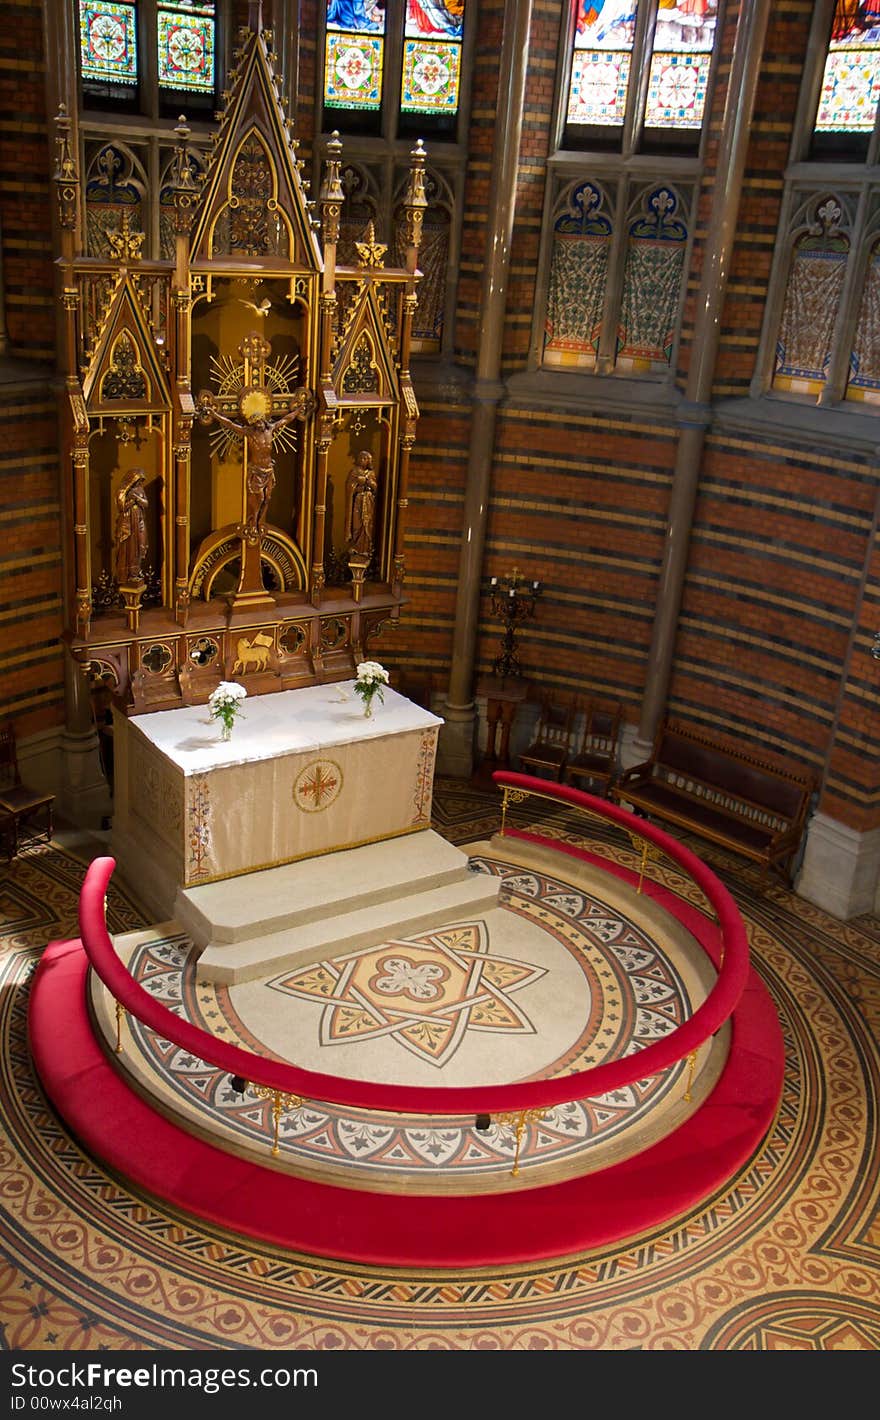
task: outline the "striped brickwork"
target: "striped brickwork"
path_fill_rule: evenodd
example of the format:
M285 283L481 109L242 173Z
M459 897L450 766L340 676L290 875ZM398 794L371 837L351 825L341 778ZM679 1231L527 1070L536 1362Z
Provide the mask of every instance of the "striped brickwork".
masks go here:
M503 26L503 0L481 0L478 10L478 28L474 48L470 120L467 138L468 158L466 169L454 343L455 359L465 366L474 366L479 339L479 310L485 250L493 147L496 134L495 125L499 78L498 60L501 49Z
M863 595L842 680L837 719L827 761L822 800L822 811L859 832L880 826L880 717L878 713L878 690L880 686L880 662L870 653L880 626L880 536L875 530L867 545L866 572Z
M713 385L713 397L746 396L753 376L777 234L785 166L788 162L813 6L809 0L784 0L771 6L736 225L736 245L731 264L722 317L720 347ZM684 386L694 338L695 300L699 285L709 215L716 188L718 144L727 90L738 5L728 4L708 131L704 177L701 188L678 360L678 378Z
M56 327L49 177L51 166L45 108L45 65L43 57L42 6L39 0L16 0L3 6L3 22L0 34L0 219L2 231L6 321L11 353L29 359L54 362Z
M535 0L530 37L528 67L517 180L517 206L508 279L502 370L505 375L526 367L530 343L536 294L535 282L539 254L547 172L546 162L550 144L561 16L559 0Z
M0 387L0 719L13 719L18 735L27 735L63 723L62 618L62 560L55 400L45 387Z
M298 155L308 164L311 159L315 134L315 105L318 86L318 55L317 44L318 22L318 0L302 0L299 8L298 49L298 72L296 78L296 111L289 110L290 116L295 122L295 132L300 144ZM317 198L317 187L310 195Z
M461 399L441 403L426 396L421 399L417 441L411 459L404 551L407 565L406 590L408 599L398 625L370 643L370 649L392 668L429 671L439 689L446 688L451 660L469 437L469 406Z
M523 673L540 686L622 699L629 719L638 719L656 598L675 445L675 430L658 423L505 404L499 414L484 562L486 576L505 574L516 567L530 580L541 580L543 590L536 616L517 634ZM400 627L381 642L391 663L427 667L442 679L451 659L468 435L468 406L423 405L413 466L406 541L410 603L403 611ZM503 629L485 596L481 607L476 672L490 673Z
M877 475L866 456L836 455L787 440L714 433L707 439L679 626L668 710L750 750L806 770L821 780L834 735L841 687L845 677L852 630L857 620L867 547L872 534Z
M45 383L0 384L0 719L12 719L18 737L48 729L63 723L61 530L58 485L58 433L55 401ZM18 0L4 6L4 22L0 42L0 218L2 229L5 311L10 355L18 361L54 363L56 334L55 285L51 228L51 155L45 108L45 66L43 58L43 8L39 0Z
M535 682L581 694L622 699L629 719L638 717L662 556L666 512L675 446L669 428L641 421L505 405L499 423L485 560L487 575L507 573L516 565L528 580L540 580L544 589L535 615L518 636L523 673ZM487 602L478 653L480 669L488 670L497 651L501 625L492 620Z

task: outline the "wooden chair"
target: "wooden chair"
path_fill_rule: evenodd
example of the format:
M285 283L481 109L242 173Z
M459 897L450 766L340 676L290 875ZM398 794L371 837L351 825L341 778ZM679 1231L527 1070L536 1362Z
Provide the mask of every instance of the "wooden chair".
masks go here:
M618 746L622 717L622 706L618 704L604 708L587 701L584 707L584 728L579 751L567 761L565 773L566 782L572 786L588 792L593 786L604 797L617 772Z
M30 789L22 783L18 765L15 735L12 725L8 722L0 725L0 844L9 862L26 843L50 841L53 833L53 817L55 796Z
M547 699L542 704L534 741L520 756L521 769L532 769L537 772L546 771L557 781L561 781L570 748L574 708L570 701Z

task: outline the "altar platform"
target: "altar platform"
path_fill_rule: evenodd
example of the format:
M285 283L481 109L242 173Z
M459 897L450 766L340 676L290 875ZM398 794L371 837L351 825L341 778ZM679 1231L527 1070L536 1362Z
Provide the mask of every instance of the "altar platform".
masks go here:
M471 870L468 855L429 829L418 833L292 863L249 875L245 884L236 878L178 890L173 920L155 929L168 935L184 932L195 948L202 980L232 985L321 960L325 955L369 947L496 908L501 881Z
M205 706L194 706L117 719L115 730L116 777L112 852L150 910L163 919L175 912L178 891L427 830L430 826L436 746L441 719L390 689L367 718L351 681L249 697L227 743ZM249 888L241 888L255 912L260 908Z

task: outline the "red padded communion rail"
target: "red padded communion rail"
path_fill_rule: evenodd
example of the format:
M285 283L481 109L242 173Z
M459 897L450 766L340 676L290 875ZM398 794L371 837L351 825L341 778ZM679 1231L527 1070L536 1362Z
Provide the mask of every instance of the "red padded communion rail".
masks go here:
M136 982L117 955L105 923L105 896L116 862L110 857L97 858L88 868L81 892L79 915L81 939L91 965L116 1000L145 1025L207 1063L263 1087L317 1101L386 1112L437 1114L488 1113L551 1107L579 1099L599 1096L669 1068L697 1049L731 1016L742 994L749 971L748 945L743 922L733 899L711 870L682 844L624 809L578 790L554 785L548 796L548 782L519 774L499 772L494 776L499 785L536 793L601 815L656 844L692 878L705 895L717 915L721 960L716 981L704 1003L675 1031L632 1055L563 1077L505 1086L425 1088L346 1079L269 1060L217 1039L192 1022L183 1021Z
M611 818L659 845L699 884L718 916L718 928L702 913L654 884L645 888L684 920L714 962L724 956L712 993L689 1021L665 1040L632 1057L558 1080L482 1089L415 1089L346 1081L253 1057L180 1020L136 984L118 958L105 928L104 893L115 866L111 858L98 859L87 872L79 904L82 939L47 944L31 986L28 1014L30 1045L37 1073L49 1098L83 1147L125 1179L165 1205L262 1243L303 1254L385 1267L458 1269L512 1264L579 1253L643 1232L684 1214L727 1183L761 1144L778 1108L785 1068L782 1035L772 1000L749 962L745 930L733 900L712 873L683 846L627 812L576 790L552 796ZM727 1062L711 1094L678 1128L640 1153L581 1176L541 1186L520 1177L509 1190L468 1195L387 1193L339 1186L253 1162L186 1131L133 1091L96 1038L86 1003L90 962L126 1010L212 1064L274 1089L368 1108L469 1113L517 1110L597 1093L677 1062L730 1017L731 1039ZM595 864L595 855L535 834L515 834ZM547 782L506 774L495 778L546 797ZM633 884L636 873L606 862L607 871Z

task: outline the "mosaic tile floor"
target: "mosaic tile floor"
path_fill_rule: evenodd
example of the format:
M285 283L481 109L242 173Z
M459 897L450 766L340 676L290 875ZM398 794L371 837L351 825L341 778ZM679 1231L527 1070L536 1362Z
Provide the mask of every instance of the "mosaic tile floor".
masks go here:
M778 1009L786 1044L786 1076L778 1118L758 1153L723 1190L674 1224L596 1252L549 1263L450 1274L335 1265L249 1243L182 1216L133 1191L87 1157L48 1107L31 1069L25 1029L29 979L45 941L76 935L76 900L88 851L62 836L54 846L24 853L0 881L0 1059L2 1063L0 1158L0 1324L6 1349L285 1349L768 1350L877 1349L880 1341L880 1225L877 1221L880 1099L880 922L873 916L841 924L780 886L694 841L734 894L746 921L754 962ZM439 783L435 800L435 828L458 843L489 837L499 823L495 796L457 782ZM115 881L107 900L111 931L133 930L144 922L134 899ZM572 840L586 830L562 816L544 821L541 831ZM630 845L599 840L591 829L590 840L618 861L635 862ZM661 863L650 868L677 892L683 885Z
M117 939L118 948L139 984L176 1013L222 1039L323 1074L388 1083L440 1086L492 1084L563 1076L637 1051L672 1032L703 1002L714 980L714 969L688 932L658 904L590 864L564 860L565 878L548 869L547 855L507 839L502 860L487 843L469 849L471 868L503 879L501 905L482 916L227 987L200 980L192 944L184 935L148 931ZM582 1174L638 1152L692 1115L715 1084L727 1055L727 1031L699 1051L693 1080L687 1063L598 1097L559 1105L528 1125L518 1147L514 1119L478 1128L472 1115L390 1117L311 1101L284 1114L277 1157L270 1160L274 1131L271 1100L234 1090L227 1075L129 1018L123 1052L117 1056L115 1004L98 979L92 978L92 1002L112 1060L173 1119L257 1161L352 1187L451 1193L521 1188Z

